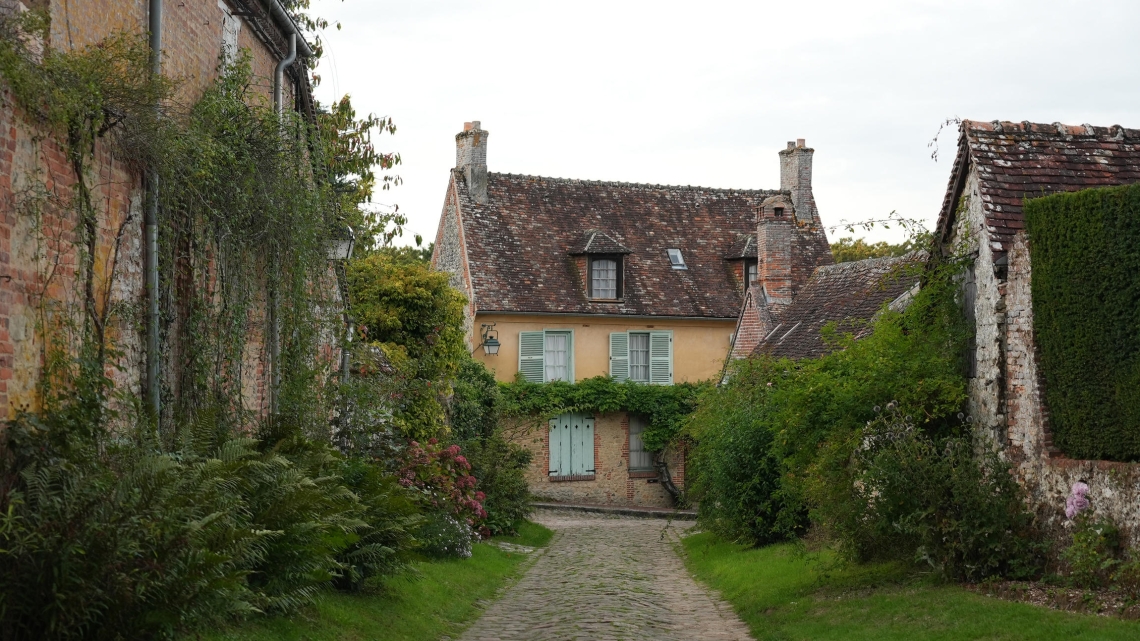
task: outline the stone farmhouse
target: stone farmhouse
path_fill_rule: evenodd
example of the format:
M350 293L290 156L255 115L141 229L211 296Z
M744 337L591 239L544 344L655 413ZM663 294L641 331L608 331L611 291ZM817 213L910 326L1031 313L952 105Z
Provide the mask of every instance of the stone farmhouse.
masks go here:
M266 102L279 95L280 108L292 109L311 119L315 110L304 59L313 53L278 0L186 0L177 2L150 0L0 0L0 17L28 10L46 11L50 19L49 42L39 44L66 52L96 44L114 34L160 32L162 74L181 80L175 101L192 105L216 76L223 56L230 58L241 48L250 51L255 88ZM75 288L79 259L73 243L47 243L41 230L75 228L75 209L61 204L72 201L77 187L62 145L38 129L17 106L8 87L0 86L0 363L0 405L8 418L21 408L38 408L37 387L43 365L43 338L36 330L36 307L45 298L59 299ZM108 290L108 306L146 310L146 189L144 177L100 139L94 150L92 200L99 204L95 253L101 266L118 253L115 271L97 285ZM141 396L146 395L147 339L139 317L115 316L107 332L119 361L109 370L119 388ZM247 347L242 385L248 410L265 411L269 403L270 351L262 337ZM21 196L40 175L52 175L53 198L43 212L40 227L18 212ZM62 269L50 280L45 275L45 266L53 263L76 269ZM265 306L251 322L264 329ZM155 353L174 348L163 344Z
M979 428L1013 465L1044 523L1057 525L1064 519L1063 508L1073 483L1083 479L1091 488L1089 496L1093 509L1140 537L1140 464L1071 459L1054 447L1050 433L1050 417L1042 391L1043 380L1034 336L1030 242L1025 229L1023 203L1029 198L1096 187L1130 184L1140 181L1140 130L1100 126L976 121L962 121L957 153L935 232L938 252L966 251L974 260L965 279L967 313L977 327L970 365L970 412Z
M748 355L773 335L800 346L798 356L824 349L818 331L827 320L865 319L909 288L909 284L880 285L897 261L882 260L835 267L811 188L813 150L800 139L779 152L781 174L779 190L734 190L592 181L492 173L487 168L488 132L472 121L456 137L456 165L450 175L432 260L434 268L452 273L452 284L466 294L468 335L472 352L503 382L520 375L531 382L577 381L600 375L652 384L711 380L721 376L726 358L733 350ZM558 500L667 506L670 501L640 440L644 418L623 412L598 416L564 415L522 441L534 454L529 480L535 495ZM668 452L667 459L675 484L684 485L684 453Z

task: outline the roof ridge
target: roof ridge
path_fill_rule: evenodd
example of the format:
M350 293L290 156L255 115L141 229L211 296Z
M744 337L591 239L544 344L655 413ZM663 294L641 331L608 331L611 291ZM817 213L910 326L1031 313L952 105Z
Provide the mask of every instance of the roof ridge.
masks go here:
M917 262L922 259L921 252L913 251L901 256L892 256L869 258L853 261L847 261L818 267L817 272L821 274L838 272L853 271L866 268L871 269L909 262Z
M620 187L629 187L649 189L664 189L719 192L730 193L775 195L780 194L790 195L790 190L770 189L749 189L708 187L688 185L672 185L584 179L554 177L525 174L518 174L498 172L489 172L489 176L523 179L534 179L555 182Z

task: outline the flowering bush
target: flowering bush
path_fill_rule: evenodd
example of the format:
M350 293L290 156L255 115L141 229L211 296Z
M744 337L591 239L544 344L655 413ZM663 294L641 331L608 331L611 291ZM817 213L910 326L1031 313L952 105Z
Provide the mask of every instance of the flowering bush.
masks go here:
M409 442L403 465L398 476L400 485L419 491L426 506L447 514L475 529L487 515L481 503L485 497L483 493L475 490L476 478L470 473L471 465L462 454L459 445L442 446L437 439L431 438L424 445L414 440Z
M1065 514L1068 519L1074 519L1076 516L1089 507L1090 503L1086 497L1090 487L1082 481L1078 481L1072 485L1070 496L1066 499L1066 505Z

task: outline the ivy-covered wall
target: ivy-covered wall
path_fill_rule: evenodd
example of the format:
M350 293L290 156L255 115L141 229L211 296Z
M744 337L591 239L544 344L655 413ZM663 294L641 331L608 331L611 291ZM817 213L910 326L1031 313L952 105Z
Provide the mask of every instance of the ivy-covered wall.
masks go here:
M1051 418L1054 445L1071 458L1122 461L1140 461L1140 184L1062 194L1027 201L1024 212L1030 241L1034 330L1039 348L1046 402Z

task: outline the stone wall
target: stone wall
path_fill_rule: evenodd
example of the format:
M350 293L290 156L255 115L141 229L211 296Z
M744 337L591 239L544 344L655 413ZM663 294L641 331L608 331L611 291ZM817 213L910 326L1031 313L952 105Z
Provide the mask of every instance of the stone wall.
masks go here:
M478 342L474 336L473 327L476 305L473 292L460 211L458 206L454 183L462 174L454 170L448 184L447 194L435 241L431 262L433 270L449 272L449 284L465 294L467 301L465 312L465 329L470 349L474 349Z
M973 256L972 275L976 293L973 310L976 331L974 351L975 373L969 380L969 411L978 433L991 442L1011 464L1044 528L1056 534L1063 532L1065 502L1073 484L1081 479L1090 486L1089 498L1095 514L1110 516L1129 533L1134 545L1140 545L1140 464L1070 459L1053 446L1034 339L1029 241L1024 230L1017 233L1008 249L1006 265L995 264L990 234L984 223L983 200L979 197L977 174L972 170L966 180L950 245Z
M513 440L532 453L532 463L525 474L531 491L539 500L609 505L660 507L673 507L673 501L654 473L629 472L629 418L626 412L596 414L594 434L595 479L570 481L552 480L549 474L549 429L545 421L523 423L507 430ZM665 456L675 485L683 490L685 481L685 458L683 452L669 450Z

